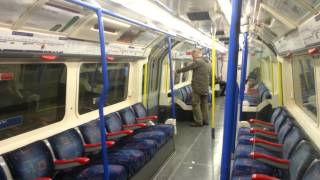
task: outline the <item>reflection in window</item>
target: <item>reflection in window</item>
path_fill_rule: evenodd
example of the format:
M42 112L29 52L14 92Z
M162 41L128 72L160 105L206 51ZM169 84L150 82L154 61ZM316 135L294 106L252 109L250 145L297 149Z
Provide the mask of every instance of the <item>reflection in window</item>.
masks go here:
M63 119L65 112L66 82L66 68L64 64L0 64L0 99L1 97L0 106L0 140L1 140L42 127L59 121Z
M103 87L102 78L102 71L100 63L87 63L81 65L80 72L79 95L79 114L83 114L98 109L98 103L99 97ZM109 90L106 102L106 106L114 104L125 100L127 96L128 83L129 69L129 64L117 63L110 63L108 66Z
M305 111L309 114L316 120L317 113L316 100L315 87L314 66L314 61L311 57L307 56L301 56L294 59L293 60L293 73L294 91L294 95L296 103Z
M188 80L189 74L190 71L186 71L188 72L184 72L182 75L182 82L186 82ZM185 68L188 64L188 62L185 62L184 65Z
M175 73L174 84L179 84L181 75L180 73L177 73L177 70L181 68L182 62L180 61L175 61Z

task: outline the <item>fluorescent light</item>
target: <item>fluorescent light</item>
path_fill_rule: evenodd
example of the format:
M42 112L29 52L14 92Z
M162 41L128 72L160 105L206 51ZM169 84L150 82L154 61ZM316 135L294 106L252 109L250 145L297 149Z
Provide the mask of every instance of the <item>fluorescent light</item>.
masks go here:
M230 26L231 22L231 16L232 8L230 3L229 0L218 0L219 5L225 16Z

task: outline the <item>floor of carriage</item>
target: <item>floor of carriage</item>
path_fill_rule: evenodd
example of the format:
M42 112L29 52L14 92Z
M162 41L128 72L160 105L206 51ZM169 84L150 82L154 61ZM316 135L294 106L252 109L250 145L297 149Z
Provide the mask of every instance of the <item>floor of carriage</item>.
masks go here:
M211 126L197 127L190 127L188 122L183 122L178 121L177 128L178 133L175 138L175 142L176 150L174 155L167 162L154 178L154 180L206 180L219 179L220 169L220 162L221 156L223 124L224 104L224 97L216 98L215 109L215 139L211 139Z

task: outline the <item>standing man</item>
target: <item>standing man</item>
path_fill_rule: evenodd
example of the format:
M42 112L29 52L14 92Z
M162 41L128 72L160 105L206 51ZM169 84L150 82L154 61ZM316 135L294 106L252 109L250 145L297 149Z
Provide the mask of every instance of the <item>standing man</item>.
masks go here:
M176 71L178 73L185 72L191 70L193 71L192 82L191 87L192 85L192 105L194 123L193 121L189 126L198 127L205 125L208 125L209 120L208 113L208 92L209 82L210 70L210 66L205 60L202 56L202 51L199 49L195 49L192 53L193 63L192 63L187 66Z

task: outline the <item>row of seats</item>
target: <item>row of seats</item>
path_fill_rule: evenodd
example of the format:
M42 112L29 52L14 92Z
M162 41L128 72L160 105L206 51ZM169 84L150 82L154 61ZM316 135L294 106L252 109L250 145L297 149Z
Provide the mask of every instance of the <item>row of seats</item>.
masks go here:
M272 96L271 96L270 92L266 86L261 82L259 82L256 86L256 88L252 88L248 89L247 93L244 96L244 101L246 101L248 102L250 106L256 106L262 102L267 99L271 99Z
M43 180L56 179L63 180L67 179L88 180L96 180L103 179L103 171L99 120L94 120L77 127L57 134L44 140L38 141L0 156L0 179L5 180L9 179L30 180L34 179ZM110 114L105 117L105 124L108 150L107 154L109 165L109 176L111 180L125 180L135 175L155 154L169 139L173 137L173 126L164 124L147 126L147 122L157 120L157 116L147 116L144 106L140 103Z
M232 174L232 179L237 180L247 180L252 179L256 180L260 179L271 180L285 179L294 180L314 180L319 179L320 171L320 165L319 154L308 141L306 137L303 135L298 126L294 124L294 118L288 113L286 109L280 108L276 108L272 114L270 122L261 121L253 119L250 120L251 127L243 127L238 129L238 143L234 152L234 160Z
M185 86L181 88L177 89L174 91L175 97L180 99L181 100L186 104L188 105L192 105L192 89L191 85L187 85L189 86ZM212 96L211 90L209 90L208 99L208 103L211 104L211 100Z

